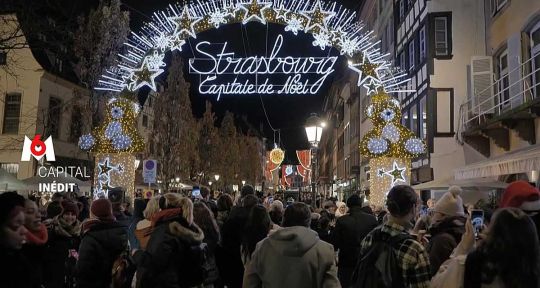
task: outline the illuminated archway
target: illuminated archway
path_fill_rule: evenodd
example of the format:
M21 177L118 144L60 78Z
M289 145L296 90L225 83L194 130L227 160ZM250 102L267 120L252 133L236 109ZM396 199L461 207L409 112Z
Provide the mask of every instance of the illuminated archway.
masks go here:
M386 194L393 185L410 183L410 160L425 152L425 143L400 124L401 103L388 94L395 92L410 92L404 86L408 80L405 74L392 67L380 51L371 31L364 31L362 24L358 22L354 11L350 11L335 3L327 3L320 0L276 0L272 1L258 0L196 0L196 4L180 5L169 5L168 9L154 13L152 22L145 24L139 33L132 33L125 45L125 52L119 55L118 64L108 70L102 76L96 89L116 92L135 91L144 86L156 90L155 78L162 74L166 65L164 61L165 55L168 51L181 51L191 38L196 38L197 34L229 24L239 23L243 25L252 22L283 24L285 32L295 35L302 31L313 36L313 45L322 49L333 47L348 59L348 68L358 74L357 85L366 89L368 96L372 96L372 103L365 111L374 123L374 129L366 134L360 145L361 155L370 158L371 172L373 176L370 181L371 199L375 204L383 205ZM139 137L129 129L128 118L122 116L122 109L114 100L108 104L110 112L106 122L93 133L82 137L79 143L82 149L105 154L101 157L108 161L108 153L125 153L129 155L141 150ZM103 176L108 169L102 169L98 177L100 187L107 189L110 178ZM263 73L270 71L268 58L254 58L251 63L266 62L266 69ZM274 47L278 47L283 38L279 36ZM257 90L251 90L250 94L262 94ZM101 167L108 167L100 162Z
M367 89L368 94L383 91L387 93L408 91L402 87L407 81L405 73L400 73L386 61L386 55L381 54L371 31L365 31L363 25L357 21L356 13L347 9L336 3L327 3L320 0L313 1L305 0L277 0L273 1L257 0L207 0L185 5L170 5L166 10L153 13L152 22L146 24L139 33L133 33L125 44L127 50L119 56L118 65L107 70L100 80L97 89L119 92L125 89L135 91L146 85L155 91L156 87L154 79L162 73L166 65L164 61L165 53L169 51L181 51L191 37L196 38L197 34L229 24L239 23L246 24L250 22L271 23L283 25L285 32L297 35L300 30L313 36L313 45L322 49L333 47L348 59L349 68L359 74L359 79L357 84Z

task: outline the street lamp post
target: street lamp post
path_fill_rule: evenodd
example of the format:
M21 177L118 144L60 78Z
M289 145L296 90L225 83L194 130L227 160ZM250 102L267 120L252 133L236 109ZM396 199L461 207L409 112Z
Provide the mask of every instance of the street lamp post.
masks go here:
M241 181L243 186L245 186L246 181L244 180Z
M215 176L214 174L214 177L217 183L218 180L219 182L220 175L216 174Z
M311 179L312 199L311 204L315 209L316 203L316 186L317 168L317 155L318 145L320 141L322 134L323 128L327 125L313 112L310 117L306 120L305 129L308 141L311 145L311 152L312 162Z

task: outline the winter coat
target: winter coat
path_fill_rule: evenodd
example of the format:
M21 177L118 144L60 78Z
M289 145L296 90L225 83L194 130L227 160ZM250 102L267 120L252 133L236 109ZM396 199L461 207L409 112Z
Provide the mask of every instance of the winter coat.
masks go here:
M222 228L222 250L217 260L219 269L223 278L224 283L231 288L237 288L242 287L242 282L244 270L244 267L242 263L240 249L245 226L247 222L249 214L249 208L236 206L231 211L228 218L225 222Z
M185 263L186 255L187 251L191 246L201 244L204 238L204 234L200 228L194 224L188 225L187 221L180 215L170 217L158 218L145 251L138 250L133 257L138 267L137 271L138 287L153 287L158 288L171 287L182 287L182 278L187 276L181 274L183 265L188 265L192 263Z
M78 220L72 227L68 226L59 215L54 218L51 228L48 232L49 238L46 247L46 251L43 274L44 286L48 288L64 287L64 283L67 281L73 281L74 273L75 258L69 259L70 254L70 250L78 251L80 242L80 228L81 224Z
M372 215L363 212L361 207L352 207L348 214L337 219L336 225L331 234L331 241L334 245L336 249L339 249L339 261L338 266L342 267L354 267L356 266L360 250L361 243L365 236L375 228L378 224L377 219Z
M48 240L48 232L45 225L41 224L39 231L35 232L28 231L27 236L27 241L22 247L21 252L28 261L30 265L29 270L26 274L31 275L33 280L35 278L34 286L40 287L41 283L43 283L43 275L44 265L47 248L46 244Z
M36 288L41 287L41 282L37 275L33 273L33 263L23 254L21 250L13 250L0 247L0 286L8 288Z
M258 243L245 272L244 279L244 288L260 287L273 288L295 287L296 288L341 287L337 277L337 269L332 245L320 240L314 231L306 227L296 226L281 229Z
M427 247L430 263L430 269L431 275L435 275L442 263L449 259L452 252L460 241L462 236L465 231L465 226L466 218L462 216L456 216L454 217L448 217L437 223L433 223L429 230L431 235L431 239Z
M127 250L127 237L126 228L118 222L103 222L96 220L89 220L93 221L88 230L83 235L79 251L79 257L76 268L77 274L77 283L79 288L95 287L96 288L109 287L111 282L112 268L114 262L122 252Z

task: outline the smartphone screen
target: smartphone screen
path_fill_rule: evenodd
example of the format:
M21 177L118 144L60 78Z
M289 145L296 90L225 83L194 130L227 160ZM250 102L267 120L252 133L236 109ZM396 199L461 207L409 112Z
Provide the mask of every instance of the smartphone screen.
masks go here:
M272 204L274 199L273 196L268 196L268 204Z
M475 232L475 236L479 236L477 235L482 231L484 223L484 211L482 210L475 209L471 211L471 218L472 224L474 228Z
M195 198L200 198L201 194L200 193L200 188L198 187L194 187L192 191L192 195L191 196Z

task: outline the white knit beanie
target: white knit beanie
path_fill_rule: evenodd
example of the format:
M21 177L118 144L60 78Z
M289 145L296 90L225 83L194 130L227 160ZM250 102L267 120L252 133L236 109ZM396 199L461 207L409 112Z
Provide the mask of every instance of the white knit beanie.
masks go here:
M442 197L442 198L437 201L434 207L434 212L438 212L450 216L465 216L463 205L463 201L460 195L462 193L462 189L458 186L451 186L448 191Z

